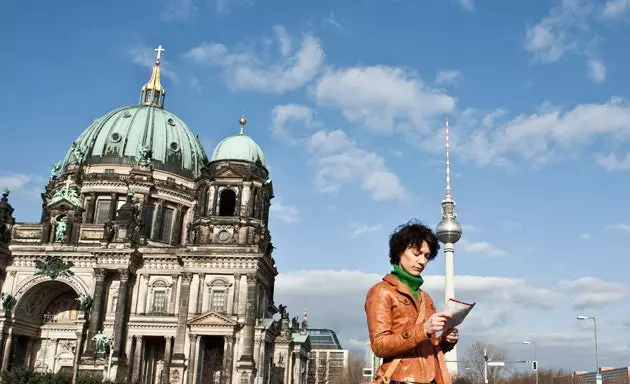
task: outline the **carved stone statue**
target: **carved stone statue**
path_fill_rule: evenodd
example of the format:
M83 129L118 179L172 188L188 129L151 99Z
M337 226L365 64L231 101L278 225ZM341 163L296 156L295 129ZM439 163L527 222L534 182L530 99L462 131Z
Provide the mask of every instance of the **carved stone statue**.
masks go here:
M71 164L75 164L79 165L83 164L86 158L86 152L87 152L85 147L80 147L75 141L72 145L71 154L71 158L70 160Z
M94 342L95 346L95 350L102 353L105 352L109 340L108 336L104 334L103 335L102 331L99 332L93 336L92 341Z
M5 312L6 312L10 311L15 301L12 295L6 292L4 292L0 295L0 299L2 302L2 306Z
M292 325L292 329L295 330L299 330L300 327L299 326L298 317L296 316L294 317L293 317L291 321Z
M194 245L195 244L197 239L198 229L191 223L190 222L187 226L188 242L189 243Z
M55 242L64 242L65 240L67 228L67 224L65 221L57 220L55 218L55 225L56 223L55 230Z
M282 305L279 305L279 310L281 315L281 319L283 320L287 320L289 319L289 315L287 311L287 307L288 306L280 304Z
M59 177L58 173L61 168L61 162L58 162L52 165L50 176L50 180L55 180Z
M78 296L77 300L80 304L80 307L82 311L86 312L90 310L92 306L93 300L91 296L86 294L83 294Z
M12 215L14 208L8 203L9 190L5 187L0 198L0 243L7 244L10 242L11 236L11 230L15 220Z
M143 165L147 165L149 164L152 157L152 147L149 145L145 146L140 146L138 153L137 163Z

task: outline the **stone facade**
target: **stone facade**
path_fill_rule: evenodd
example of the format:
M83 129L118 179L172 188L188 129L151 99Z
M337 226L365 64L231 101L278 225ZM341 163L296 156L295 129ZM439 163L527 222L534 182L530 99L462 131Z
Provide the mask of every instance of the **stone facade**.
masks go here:
M205 161L201 168L201 175L193 179L153 166L151 161L121 162L109 165L90 157L88 151L54 170L42 196L42 214L40 223L15 223L7 192L0 203L0 282L3 305L0 317L1 370L21 365L31 369L68 372L93 371L113 379L145 384L248 383L304 383L310 345L306 330L290 320L285 307L274 305L274 282L277 274L268 222L273 189L267 170L262 164L241 160Z

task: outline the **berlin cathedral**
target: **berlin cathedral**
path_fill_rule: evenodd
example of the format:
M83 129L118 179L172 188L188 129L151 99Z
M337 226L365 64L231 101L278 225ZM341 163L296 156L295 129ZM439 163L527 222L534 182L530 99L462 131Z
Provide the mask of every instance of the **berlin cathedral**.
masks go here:
M149 81L142 88L138 105L120 107L95 120L71 145L63 160L54 165L42 196L42 219L36 223L16 222L7 189L0 200L0 279L2 307L0 313L0 368L5 370L20 366L31 370L68 373L75 377L84 372L123 382L146 384L249 383L305 383L310 344L306 314L300 324L296 317L290 320L286 306L274 304L274 284L277 273L268 223L273 187L260 146L245 133L246 119L241 116L239 132L220 141L209 159L197 136L180 118L164 109L165 91L160 79L160 45Z

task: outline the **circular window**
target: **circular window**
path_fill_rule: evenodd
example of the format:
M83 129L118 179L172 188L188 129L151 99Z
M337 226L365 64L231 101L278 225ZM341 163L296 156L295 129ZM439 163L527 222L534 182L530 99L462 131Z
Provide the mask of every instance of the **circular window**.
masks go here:
M218 239L223 242L227 241L230 237L230 233L224 230L218 233Z
M177 152L179 150L179 146L176 142L172 142L169 147L171 150L172 151Z
M111 138L112 141L115 142L119 142L121 139L121 135L118 133L112 133Z
M131 113L129 111L125 111L123 114L124 119L125 118L127 118L131 117Z
M175 120L174 122L173 118L168 118L167 123L172 126L175 126Z

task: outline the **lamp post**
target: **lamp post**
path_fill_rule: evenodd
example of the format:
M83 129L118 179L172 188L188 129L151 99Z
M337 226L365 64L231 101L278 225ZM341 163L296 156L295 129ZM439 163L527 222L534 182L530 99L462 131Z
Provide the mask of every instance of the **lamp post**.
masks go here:
M533 345L534 354L533 361L536 361L536 364L537 365L537 346L535 342L531 341L523 341L523 344ZM539 384L538 365L536 367L535 374L535 376L536 384Z
M586 320L590 319L593 320L594 332L595 348L596 370L595 369L597 383L600 384L601 382L601 377L599 373L599 367L598 348L597 333L597 329L596 318L593 316L577 316L578 321L579 320Z

